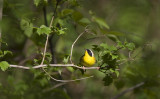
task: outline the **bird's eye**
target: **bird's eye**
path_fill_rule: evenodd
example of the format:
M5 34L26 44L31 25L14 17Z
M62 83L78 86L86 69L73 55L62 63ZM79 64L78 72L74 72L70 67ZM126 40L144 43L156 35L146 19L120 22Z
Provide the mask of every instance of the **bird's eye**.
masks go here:
M88 49L86 49L88 53L91 57L93 56L92 51Z

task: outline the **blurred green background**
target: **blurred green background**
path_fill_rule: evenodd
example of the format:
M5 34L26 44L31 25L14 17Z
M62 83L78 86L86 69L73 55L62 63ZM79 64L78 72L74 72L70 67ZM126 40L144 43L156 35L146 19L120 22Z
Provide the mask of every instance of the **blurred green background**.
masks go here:
M70 54L70 49L72 44L79 34L84 31L84 27L88 24L91 24L90 28L94 28L92 33L85 33L75 44L73 52L73 60L75 64L79 64L79 59L83 54L86 48L93 48L92 45L106 43L109 45L116 45L115 38L122 42L126 41L135 43L136 47L134 52L138 55L135 60L124 64L120 66L120 76L114 80L112 84L108 86L104 86L103 80L104 74L96 70L87 70L85 76L94 75L94 77L89 79L75 82L71 82L55 88L56 85L60 83L47 78L48 76L43 73L42 70L24 70L16 68L9 68L6 72L0 71L0 99L110 99L120 93L124 90L134 86L142 82L146 82L144 85L119 97L119 99L160 99L160 90L159 86L160 82L160 68L159 61L160 45L159 41L160 35L160 0L1 0L0 5L1 12L0 13L2 17L0 22L1 30L1 39L9 45L1 44L1 50L7 50L12 51L13 55L7 55L0 59L2 61L7 61L11 64L15 64L31 66L34 64L33 59L38 59L42 57L38 54L43 50L46 35L37 35L35 32L37 27L39 27L44 24L49 25L52 16L56 7L56 3L59 2L57 7L53 26L61 29L66 28L65 33L59 32L51 34L49 46L47 51L53 53L49 50L51 46L54 54L52 63L63 63L63 59L65 56ZM59 68L51 69L47 70L58 79L71 79L80 78L83 76L77 71L73 71L69 69ZM26 33L22 26L22 20L25 20L28 25L35 28L28 28ZM128 52L122 52L124 58L128 57ZM47 24L44 18L44 10L46 12ZM100 22L99 27L92 22L99 22ZM97 21L96 18L100 18L101 21ZM95 54L97 58L97 53L95 53Z

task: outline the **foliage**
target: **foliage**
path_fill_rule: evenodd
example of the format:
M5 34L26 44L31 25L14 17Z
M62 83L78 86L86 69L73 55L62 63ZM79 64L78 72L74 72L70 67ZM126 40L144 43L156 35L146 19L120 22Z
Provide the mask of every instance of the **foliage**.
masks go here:
M135 47L134 43L129 43L125 41L123 45L122 42L118 41L117 44L116 48L115 46L110 46L105 43L101 43L98 47L98 45L93 45L94 48L93 49L98 52L98 66L100 67L100 71L104 73L105 73L106 76L104 77L103 81L105 81L104 85L109 85L113 82L113 78L117 78L115 76L115 74L118 78L119 74L119 63L116 61L120 60L124 60L122 59L124 58L120 57L119 50L122 49L124 50L127 49L130 51L133 51Z
M48 35L51 33L51 29L50 28L45 26L46 25L41 25L43 26L39 26L41 27L37 29L37 33L40 35L44 33Z
M1 61L0 63L0 67L2 71L6 71L7 70L9 66L8 62L5 61Z
M22 19L20 23L20 26L23 31L24 29L24 33L27 37L31 37L31 36L33 32L32 33L33 29L33 24L28 21L24 19Z
M145 99L149 97L151 99L156 99L160 98L158 85L160 84L159 77L159 37L158 33L160 24L157 21L160 15L156 13L160 10L159 4L152 1L138 1L126 0L118 1L114 0L110 1L106 0L101 1L95 0L92 1L66 0L3 0L3 16L0 25L2 29L2 35L0 41L0 95L2 99L47 99L52 99L53 97L57 99L91 99L89 98L100 99L105 97L109 98L114 96L124 90L133 87L139 83L144 82L144 85L137 88L129 95L122 96L122 98L132 98ZM83 32L87 25L88 32L81 36L74 46L72 60L75 64L79 64L79 57L83 55L85 48L92 48L97 61L98 62L94 65L99 67L99 70L86 70L83 76L81 72L74 68L70 67L65 68L61 67L50 67L49 64L61 63L70 64L70 53L71 45L81 32ZM48 75L40 69L32 69L34 65L40 65L42 61L44 48L47 35L49 35L48 47L45 56L44 64L49 65L43 69L47 71ZM94 78L64 84L61 82L54 81L48 74L55 78L60 80L69 79L75 79L84 77L94 75ZM28 71L10 67L10 64L14 64L31 67ZM54 15L53 24L49 28L49 24L53 15ZM151 44L147 42L145 41L151 41ZM157 36L157 39L153 38Z

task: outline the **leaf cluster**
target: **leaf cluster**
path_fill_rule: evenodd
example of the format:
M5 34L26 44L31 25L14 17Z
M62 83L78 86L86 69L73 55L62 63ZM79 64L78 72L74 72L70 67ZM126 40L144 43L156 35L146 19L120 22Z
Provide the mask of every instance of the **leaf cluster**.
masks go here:
M99 45L93 45L93 50L97 52L98 52L98 58L97 62L99 67L100 67L99 71L103 72L106 75L103 80L105 82L104 85L108 85L107 86L111 84L113 81L113 79L117 78L119 75L119 64L118 60L122 60L122 58L119 53L119 50L123 50L128 49L129 51L133 51L135 47L134 43L129 43L125 41L124 43L123 43L119 41L117 42L117 46L110 46L106 43L102 43Z

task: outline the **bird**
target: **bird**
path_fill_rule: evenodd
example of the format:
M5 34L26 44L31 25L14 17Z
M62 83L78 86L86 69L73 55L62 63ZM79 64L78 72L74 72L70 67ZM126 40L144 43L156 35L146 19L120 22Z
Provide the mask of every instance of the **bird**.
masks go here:
M93 50L87 49L86 49L84 54L85 55L81 56L80 61L80 65L84 67L83 68L85 71L85 67L89 67L93 66L96 62L96 59L93 52L91 51Z

